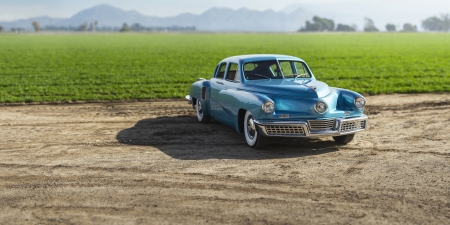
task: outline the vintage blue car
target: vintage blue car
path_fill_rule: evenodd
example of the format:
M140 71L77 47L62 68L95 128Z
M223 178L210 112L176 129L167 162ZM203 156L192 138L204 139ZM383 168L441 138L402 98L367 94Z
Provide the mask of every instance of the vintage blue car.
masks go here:
M360 94L349 90L331 87L324 83L316 80L311 70L302 59L285 55L259 54L257 55L245 55L235 56L224 59L217 65L213 77L209 81L201 78L192 85L186 98L196 111L198 120L203 123L207 123L212 118L235 128L237 132L243 132L248 145L254 148L261 148L265 146L269 137L317 137L332 136L337 143L346 144L352 141L355 133L366 129L368 117L363 114L366 99Z

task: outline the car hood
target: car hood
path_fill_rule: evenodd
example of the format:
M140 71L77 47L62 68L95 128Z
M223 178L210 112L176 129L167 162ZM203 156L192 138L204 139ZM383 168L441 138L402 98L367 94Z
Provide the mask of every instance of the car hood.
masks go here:
M273 79L271 80L257 81L253 81L250 83L248 83L249 90L252 91L269 95L277 95L297 97L304 98L321 98L327 96L330 92L329 86L325 83L315 80L305 80L283 79Z

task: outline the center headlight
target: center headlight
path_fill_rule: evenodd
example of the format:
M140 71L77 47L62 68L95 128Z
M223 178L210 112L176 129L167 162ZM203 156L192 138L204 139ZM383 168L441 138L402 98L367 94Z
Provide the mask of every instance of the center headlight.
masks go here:
M366 102L364 98L362 97L357 97L354 102L354 105L358 108L363 108L365 106Z
M275 107L274 103L270 101L265 102L262 106L262 110L266 113L272 113L274 111Z
M315 105L314 108L316 112L320 114L323 114L327 111L327 107L328 108L326 103L322 101L318 101Z

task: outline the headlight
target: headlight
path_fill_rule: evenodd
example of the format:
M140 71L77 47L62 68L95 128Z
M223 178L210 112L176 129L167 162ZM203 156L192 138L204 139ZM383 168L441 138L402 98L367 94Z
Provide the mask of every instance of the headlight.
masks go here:
M316 112L320 114L323 114L327 111L327 107L328 108L326 103L322 101L318 101L315 105L314 108Z
M267 113L272 113L274 111L275 107L273 102L269 101L265 102L262 106L262 110Z
M364 98L362 97L357 97L354 101L354 105L358 108L363 108L365 106L366 102Z

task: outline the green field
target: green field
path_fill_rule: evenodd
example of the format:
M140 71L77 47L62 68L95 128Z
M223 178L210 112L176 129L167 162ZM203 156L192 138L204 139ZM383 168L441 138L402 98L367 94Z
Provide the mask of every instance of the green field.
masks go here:
M450 92L450 34L416 33L378 33L372 34L358 33L352 34L326 33L324 34L105 34L85 35L81 34L33 35L0 34L0 102L43 102L85 100L151 99L158 98L180 98L185 96L191 83L199 77L210 78L217 63L222 59L231 55L261 53L272 53L294 55L304 59L312 69L316 78L333 86L351 89L364 94L432 92Z

